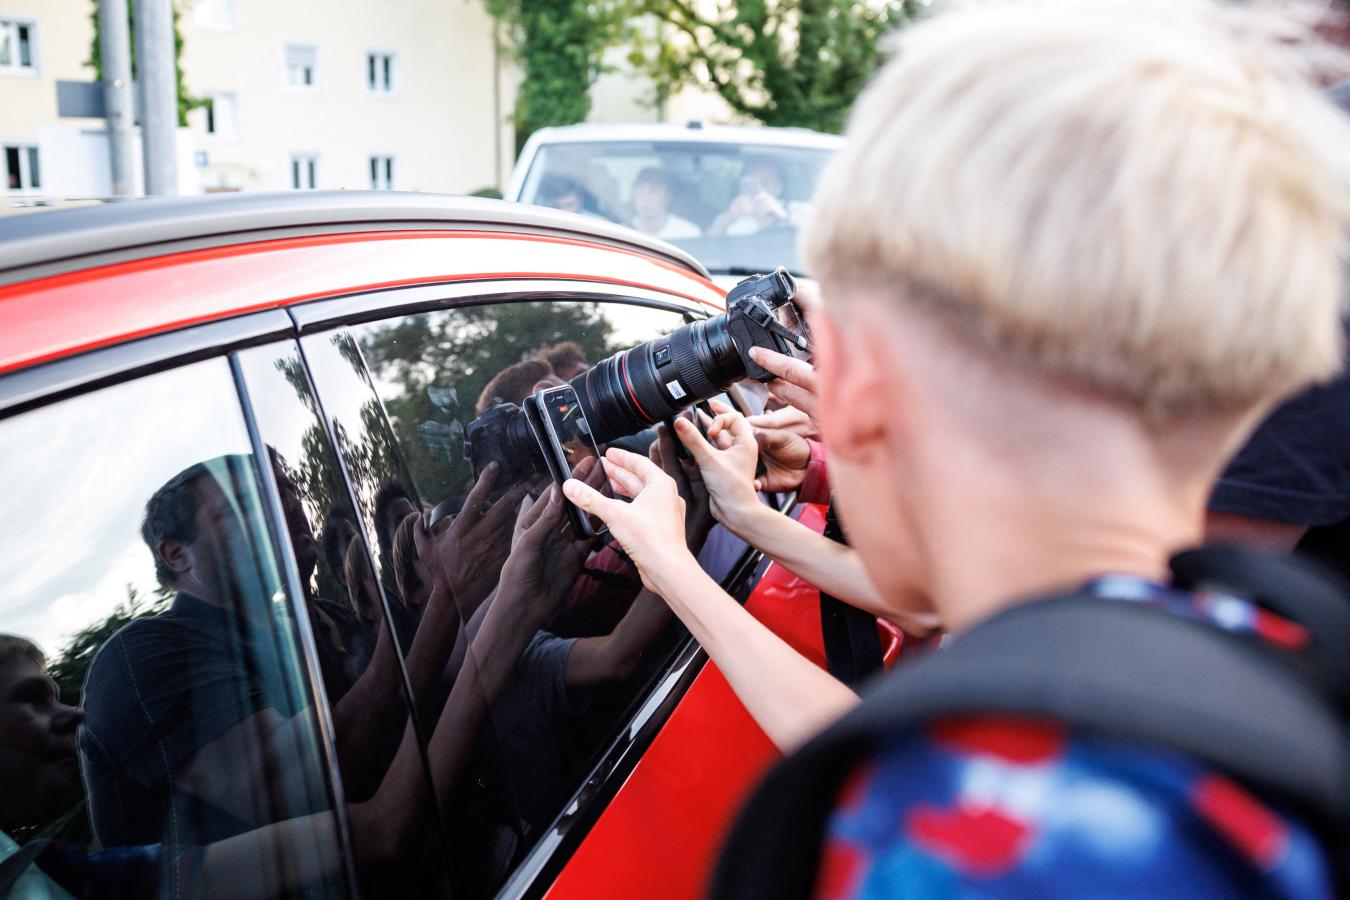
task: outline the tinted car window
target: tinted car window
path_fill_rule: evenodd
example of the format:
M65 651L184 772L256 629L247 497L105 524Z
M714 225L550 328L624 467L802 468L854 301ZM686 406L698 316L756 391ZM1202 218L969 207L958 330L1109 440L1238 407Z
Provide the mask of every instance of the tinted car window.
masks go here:
M440 831L419 749L406 755L408 784L396 791L399 748L412 729L397 635L402 619L389 619L381 598L365 512L358 515L329 438L297 344L288 342L241 351L237 357L259 433L268 448L333 726L336 753L347 802L357 808L399 805L393 812L405 822L391 853L371 849L385 842L395 825L377 817L353 815L359 873L373 894L444 896L447 884ZM372 477L379 460L359 451L382 440L375 434L353 434L345 422L344 387L370 391L348 362L341 361L338 378L329 377L334 414L338 415L348 455L360 475ZM354 384L341 378L342 369L354 376Z
M227 884L232 897L343 896L343 860L292 608L267 518L263 474L270 461L255 458L228 363L215 359L108 388L0 420L0 577L7 589L0 603L0 831L0 896L214 896Z
M509 425L521 400L544 385L559 384L612 352L678 328L684 321L676 312L615 303L527 302L466 307L413 315L351 329L387 416L378 428L391 430L405 464L414 510L395 527L391 600L430 612L426 584L434 584L457 612L455 646L443 677L459 690L471 676L482 717L451 720L430 708L426 720L437 722L429 753L434 771L438 766L436 740L453 728L465 759L455 787L464 800L445 809L452 849L471 895L490 893L548 828L686 636L661 599L644 592L632 566L611 546L576 541L561 517L539 547L526 539L547 501L550 478L528 460L529 447ZM719 575L729 570L745 546L721 530L710 533L712 519L704 512L691 517L690 541ZM629 448L646 453L657 435L649 431L622 439ZM433 518L437 523L408 550L407 534L422 535ZM477 441L480 453L465 450Z

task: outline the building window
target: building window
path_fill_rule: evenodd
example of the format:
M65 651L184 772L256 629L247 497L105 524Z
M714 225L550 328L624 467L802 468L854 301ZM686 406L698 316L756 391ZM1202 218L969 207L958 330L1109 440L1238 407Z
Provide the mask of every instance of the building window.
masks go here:
M5 186L7 191L16 192L37 190L42 187L38 148L32 145L3 145L3 154Z
M23 74L36 74L36 27L35 22L0 18L0 73Z
M203 106L196 112L195 123L200 134L227 140L236 138L238 133L237 96L236 92L212 91L205 94Z
M290 160L291 184L293 189L300 190L312 190L317 188L317 170L319 158L317 154L292 154Z
M394 190L394 157L390 155L373 155L369 157L370 186L372 190Z
M377 51L371 51L366 54L366 76L368 90L373 93L393 93L394 87L395 55L389 52Z
M234 30L236 26L236 9L235 0L195 0L192 6L193 22L197 27L213 30Z
M312 45L287 44L285 50L287 84L292 87L303 88L313 88L317 83L317 48Z

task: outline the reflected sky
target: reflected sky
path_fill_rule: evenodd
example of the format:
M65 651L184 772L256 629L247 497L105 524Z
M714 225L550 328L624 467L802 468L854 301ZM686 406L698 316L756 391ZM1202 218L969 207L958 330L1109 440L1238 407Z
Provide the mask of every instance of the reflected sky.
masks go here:
M127 596L128 584L147 597L156 587L152 556L138 534L145 503L159 486L190 464L223 454L251 452L227 362L210 360L91 393L0 422L0 517L6 537L0 543L0 583L6 587L0 605L0 629L33 639L49 656L55 656L72 634L107 617Z

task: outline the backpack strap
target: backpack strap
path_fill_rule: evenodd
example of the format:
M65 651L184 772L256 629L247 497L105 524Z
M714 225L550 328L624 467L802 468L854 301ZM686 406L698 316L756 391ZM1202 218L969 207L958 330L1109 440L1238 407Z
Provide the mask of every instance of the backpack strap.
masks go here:
M883 655L876 617L821 590L819 598L822 636L828 669L835 677L854 688L865 679L883 668ZM832 502L827 510L824 536L840 543L847 543Z
M997 712L1051 718L1079 730L1174 750L1194 757L1297 811L1327 835L1344 835L1350 823L1350 756L1344 724L1323 690L1277 654L1258 651L1251 644L1208 625L1148 606L1074 594L1018 605L978 625L946 646L874 685L854 711L772 770L752 795L728 838L715 876L713 898L808 897L812 889L826 825L844 778L884 739L942 717Z

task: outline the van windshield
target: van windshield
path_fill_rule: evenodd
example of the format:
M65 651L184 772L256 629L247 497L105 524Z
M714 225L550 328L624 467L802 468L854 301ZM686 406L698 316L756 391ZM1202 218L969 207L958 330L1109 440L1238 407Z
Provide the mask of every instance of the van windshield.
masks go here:
M684 142L615 141L556 144L539 148L518 198L523 202L557 208L623 224L675 244L698 258L714 274L737 275L768 271L781 264L802 275L796 245L798 231L810 213L811 192L831 151L817 148Z

